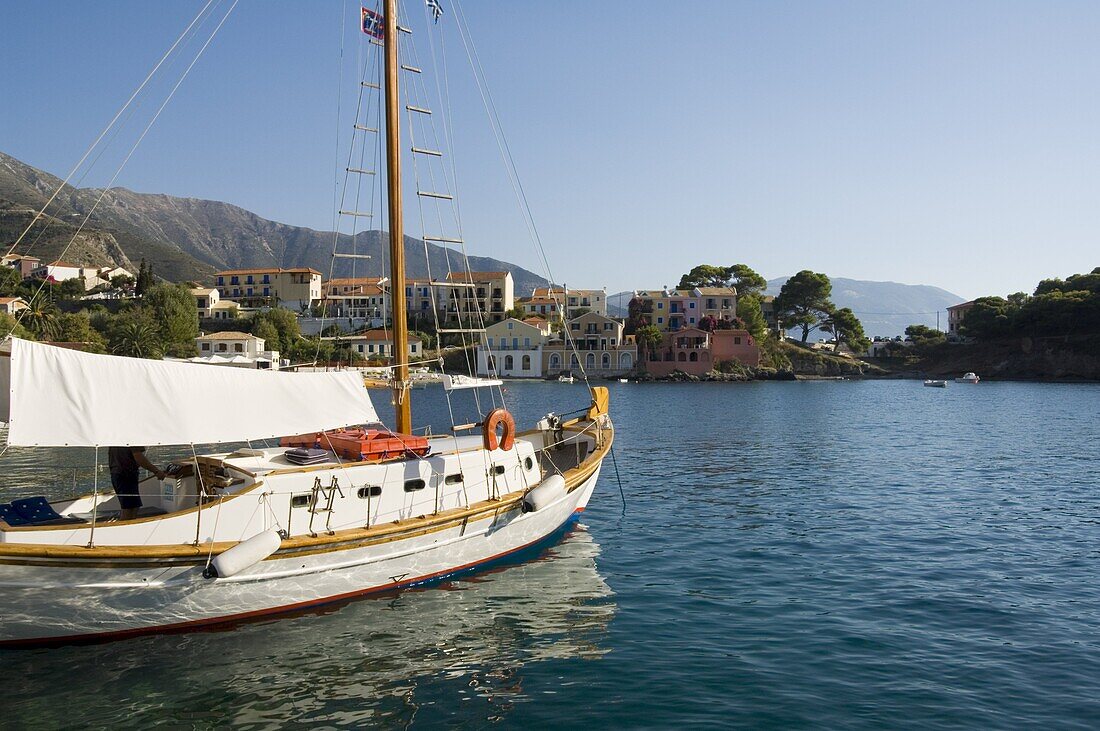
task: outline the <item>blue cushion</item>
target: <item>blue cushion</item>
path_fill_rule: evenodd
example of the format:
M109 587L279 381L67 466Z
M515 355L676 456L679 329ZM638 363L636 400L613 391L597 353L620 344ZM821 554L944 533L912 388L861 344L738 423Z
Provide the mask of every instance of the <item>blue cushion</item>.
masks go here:
M11 504L0 504L0 519L4 520L9 526L18 526L25 525L29 522L14 509Z
M11 507L29 523L33 523L61 519L61 515L54 510L45 497L40 496L12 501Z

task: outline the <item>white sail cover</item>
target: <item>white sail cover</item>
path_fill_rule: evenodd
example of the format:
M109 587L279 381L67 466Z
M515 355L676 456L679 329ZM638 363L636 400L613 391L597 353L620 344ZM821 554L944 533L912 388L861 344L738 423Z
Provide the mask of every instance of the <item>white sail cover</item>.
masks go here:
M0 418L8 424L8 444L19 446L144 446L222 443L280 437L377 421L377 415L358 371L290 373L92 354L13 338L9 339L10 357L0 357Z

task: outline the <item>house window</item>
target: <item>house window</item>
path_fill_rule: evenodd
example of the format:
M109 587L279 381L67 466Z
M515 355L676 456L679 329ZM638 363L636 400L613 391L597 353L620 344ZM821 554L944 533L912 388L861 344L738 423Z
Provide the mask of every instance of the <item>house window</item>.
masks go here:
M529 371L531 368L531 359L529 355L523 355L521 362L523 371Z
M738 336L734 338L734 344L736 345L740 345L741 343L741 337Z
M507 355L504 361L504 370L510 371L514 369L514 363L513 356Z
M524 340L524 346L525 348L529 348L531 344L531 341L529 337L525 337Z
M218 276L217 279L217 284L220 285L224 285L224 277L222 276Z
M611 355L605 352L602 356L602 368L607 369L611 367Z
M689 309L695 309L696 302L692 301L689 304Z
M237 276L232 276L231 279L230 283L234 285L236 285L240 283L239 281L239 277Z
M243 344L241 343L234 343L234 352L238 352L239 353L243 352L244 348Z
M201 349L204 351L209 351L210 349L210 343L206 342L202 342Z
M270 294L270 288L264 286L263 291L263 295L265 296L269 296Z
M553 354L550 358L550 368L555 369L560 367L560 359L557 354Z
M573 331L579 331L580 327L581 326L577 323L571 323L570 328Z
M246 283L248 284L252 284L253 282L253 277L252 275L248 275L246 279Z
M224 352L228 351L227 344L223 343L219 343L216 349L220 352Z
M664 322L664 318L662 317L658 317L657 319L657 323L659 324L663 324Z

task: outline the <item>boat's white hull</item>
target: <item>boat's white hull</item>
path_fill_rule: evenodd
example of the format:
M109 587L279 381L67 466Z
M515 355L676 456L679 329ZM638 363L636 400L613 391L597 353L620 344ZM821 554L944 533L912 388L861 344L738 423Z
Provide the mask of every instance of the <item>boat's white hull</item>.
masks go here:
M0 563L0 644L32 644L102 639L245 620L257 616L299 610L334 601L424 583L490 563L549 538L587 505L599 475L598 467L582 484L539 511L524 513L517 508L420 535L362 547L285 555L280 552L232 578L203 578L204 562L170 565L144 560L89 567L78 562L60 566L29 563Z

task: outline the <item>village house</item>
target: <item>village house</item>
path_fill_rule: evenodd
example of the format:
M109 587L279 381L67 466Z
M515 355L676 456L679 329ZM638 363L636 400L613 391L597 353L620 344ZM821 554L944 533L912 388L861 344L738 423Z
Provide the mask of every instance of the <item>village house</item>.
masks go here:
M81 265L62 261L55 261L47 264L39 264L31 270L30 277L57 283L77 279L81 279L85 291L104 285L109 285L112 277L123 275L133 277L128 271L120 267L106 266L102 267Z
M530 322L509 318L486 327L484 343L477 348L477 374L481 376L493 376L513 378L541 378L543 374L542 349L550 334L549 324L533 317Z
M962 334L960 330L963 321L968 311L975 305L975 301L971 300L963 303L957 304L947 308L948 332L947 330L948 337L955 338L961 337Z
M246 307L255 307L275 304L304 310L321 299L322 275L312 268L257 268L227 270L216 273L216 284L222 299L235 301Z
M382 324L383 318L387 317L388 311L385 285L388 279L383 277L335 278L323 284L322 304L326 305L325 312L327 317L346 318L357 320L366 320Z
M562 304L565 310L565 319L571 319L589 311L606 316L607 312L606 292L602 290L577 290L552 285L548 287L538 287L533 289L531 299ZM542 311L537 314L547 314Z
M236 319L240 313L240 305L236 302L220 299L220 292L215 288L199 288L191 288L191 294L195 298L197 314L200 320L204 319L223 320Z
M514 307L514 285L511 273L506 271L494 272L452 272L448 274L447 285L436 285L442 292L437 293L436 300L441 307L445 302L446 314L445 321L449 327L478 328L504 320L506 312Z
M0 258L0 264L15 269L24 279L30 277L33 271L41 264L40 258L16 254L8 254Z
M736 361L744 365L755 367L760 363L760 350L747 330L733 329L710 332L697 328L685 328L678 331L664 334L661 345L647 355L646 370L657 377L665 377L678 370L692 375L701 376L714 369L723 361Z
M637 349L633 342L624 342L623 325L621 321L592 312L585 314L566 323L563 333L548 341L543 348L543 372L550 377L567 372L579 373L581 366L588 375L601 377L619 375L633 371L637 360Z
M14 315L20 311L28 308L27 302L20 297L0 297L0 312L10 315Z
M704 296L697 290L637 290L633 296L641 302L646 324L654 325L663 332L673 332L679 329L698 326L703 316Z
M265 350L266 340L248 333L236 331L225 331L199 335L195 340L200 354L197 358L188 359L194 362L240 367L266 369L279 369L279 351Z
M733 320L737 315L737 291L735 287L725 286L723 287L698 287L691 291L701 297L702 317L712 317L717 320Z
M353 335L341 336L337 338L323 338L324 340L337 341L341 344L349 346L351 350L367 360L391 360L394 353L394 345L391 331L387 329L374 329ZM419 359L423 354L423 342L417 337L409 334L407 354L410 360Z
M549 297L534 297L522 298L517 302L523 309L526 316L538 316L550 320L560 320L560 302Z

